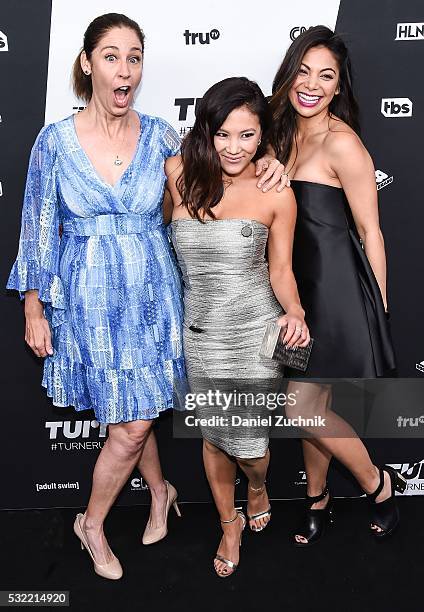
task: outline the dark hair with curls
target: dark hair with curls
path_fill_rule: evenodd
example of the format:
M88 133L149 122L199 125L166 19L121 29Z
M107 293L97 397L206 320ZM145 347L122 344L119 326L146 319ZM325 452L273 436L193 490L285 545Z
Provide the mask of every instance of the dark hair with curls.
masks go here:
M270 103L274 121L273 126L272 143L277 157L284 165L288 161L293 144L296 140L296 112L290 102L288 94L298 74L304 55L313 47L322 46L326 48L334 55L339 67L339 94L335 95L329 106L330 113L350 126L359 135L359 108L353 93L353 84L351 64L347 48L341 37L325 26L319 25L310 28L304 32L291 44L275 77L272 90L273 94Z
M185 138L182 144L181 152L183 164L183 171L177 181L177 187L182 199L182 205L186 207L192 217L202 221L201 212L215 219L212 209L220 202L224 194L224 184L219 156L214 146L214 136L232 111L245 106L258 117L261 128L261 141L253 159L259 158L265 154L270 131L272 118L268 102L258 85L245 77L231 77L214 84L205 94L197 106L195 123L192 129Z
M92 87L91 75L86 75L81 68L80 58L82 52L84 50L89 61L91 58L91 54L98 44L101 38L111 29L115 27L124 27L132 29L140 40L142 51L144 53L144 44L145 36L139 25L133 20L123 14L113 13L108 13L95 18L89 25L84 35L83 46L74 63L72 73L72 83L74 92L77 97L88 103L91 99L93 90Z

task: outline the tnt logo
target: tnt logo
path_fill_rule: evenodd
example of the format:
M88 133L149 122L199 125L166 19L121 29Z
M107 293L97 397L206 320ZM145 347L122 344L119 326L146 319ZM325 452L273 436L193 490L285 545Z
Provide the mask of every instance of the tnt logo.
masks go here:
M375 173L376 180L377 190L380 190L393 182L393 176L389 176L384 172L380 170L376 170Z
M185 39L185 45L195 45L197 40L198 40L201 45L205 45L205 44L209 45L211 40L217 40L220 36L220 32L215 28L210 31L211 32L206 33L190 32L187 28L183 34Z
M411 117L412 113L413 103L409 98L383 98L381 102L381 110L382 114L386 117Z
M297 27L293 27L290 32L290 39L293 41L300 35L306 31L307 29L306 27L302 26L295 26Z
M2 32L0 30L0 52L5 51L9 51L8 43L8 39L6 35Z

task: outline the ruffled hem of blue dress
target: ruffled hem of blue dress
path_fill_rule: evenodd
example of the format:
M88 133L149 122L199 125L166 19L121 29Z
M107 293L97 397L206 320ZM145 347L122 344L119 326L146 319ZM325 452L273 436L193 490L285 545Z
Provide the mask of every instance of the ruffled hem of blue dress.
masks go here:
M160 412L174 407L174 382L185 379L184 357L163 361L154 372L150 367L130 369L99 369L72 361L62 356L54 355L45 359L42 386L46 388L48 397L52 398L53 404L59 407L73 406L77 411L93 409L98 422L108 424L138 420L150 420L159 416Z
M17 259L13 266L7 284L7 289L13 289L19 291L20 299L23 300L25 292L32 289L38 290L38 297L45 305L46 315L53 328L64 322L66 306L65 294L63 284L60 277L49 271L44 268L40 268L36 262L23 262Z

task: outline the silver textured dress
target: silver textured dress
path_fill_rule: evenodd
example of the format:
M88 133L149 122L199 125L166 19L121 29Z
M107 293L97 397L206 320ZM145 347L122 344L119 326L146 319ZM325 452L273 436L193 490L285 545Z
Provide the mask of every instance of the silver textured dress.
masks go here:
M268 427L240 425L242 418L256 418L270 415L266 407L261 408L246 400L240 401L236 393L251 392L262 395L274 391L282 376L281 366L276 362L258 356L267 321L282 315L282 309L272 290L265 254L269 228L258 221L237 219L211 220L202 223L194 219L178 219L171 222L171 237L184 280L184 315L183 338L188 380L192 392L199 393L212 389L234 394L232 403L223 412L222 405L215 409L210 405L196 408L198 417L225 416L226 422L208 424L201 427L203 437L232 456L243 458L263 457L268 447Z

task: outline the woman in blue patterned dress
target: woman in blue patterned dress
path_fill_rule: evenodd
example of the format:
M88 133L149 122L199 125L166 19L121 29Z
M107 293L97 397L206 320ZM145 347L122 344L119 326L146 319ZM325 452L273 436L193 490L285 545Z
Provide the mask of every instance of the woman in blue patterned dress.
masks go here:
M19 252L8 282L8 288L19 290L25 299L26 340L38 357L45 357L43 383L55 406L73 406L78 410L94 409L98 422L109 424L109 435L95 465L91 495L86 512L77 516L73 529L92 558L96 573L111 579L121 578L122 568L106 542L102 522L134 467L138 467L153 494L150 518L143 537L144 544L154 543L166 535L167 514L172 504L178 512L176 491L162 476L152 424L160 412L172 407L173 380L184 376L181 335L182 310L180 282L163 223L161 204L165 181L164 160L179 150L179 137L164 120L135 112L130 106L141 79L144 44L144 36L138 24L124 16L113 13L96 18L85 32L83 49L74 64L74 88L77 95L89 103L83 112L42 128L32 150L25 194Z

